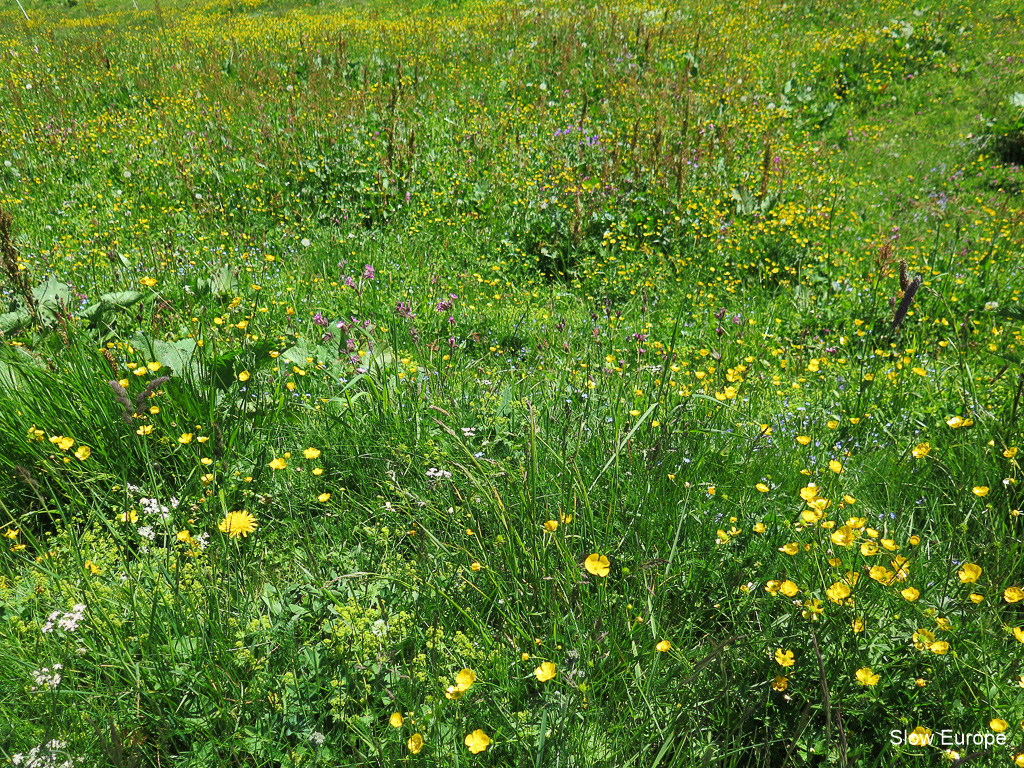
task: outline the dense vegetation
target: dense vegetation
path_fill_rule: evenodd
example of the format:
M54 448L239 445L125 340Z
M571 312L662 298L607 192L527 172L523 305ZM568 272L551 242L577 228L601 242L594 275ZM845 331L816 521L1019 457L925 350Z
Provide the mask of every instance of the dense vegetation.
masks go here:
M759 2L378 2L299 5L282 0L2 2L0 16L0 752L18 766L251 766L434 765L634 766L935 765L980 751L992 765L1024 765L1024 500L1021 493L1024 22L1010 0ZM989 737L980 743L940 742L941 731Z

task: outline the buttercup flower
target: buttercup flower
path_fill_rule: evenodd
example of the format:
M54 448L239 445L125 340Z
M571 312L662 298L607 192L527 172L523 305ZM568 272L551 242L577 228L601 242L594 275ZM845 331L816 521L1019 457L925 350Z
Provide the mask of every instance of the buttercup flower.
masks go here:
M422 750L424 742L421 733L414 733L409 739L407 743L407 747L412 754L417 754Z
M774 655L775 659L780 666L788 668L795 664L795 660L793 652L790 650L784 651L780 648L776 650Z
M831 533L830 538L834 543L840 546L847 547L853 546L855 539L855 534L852 528L848 525L844 525Z
M861 685L870 687L876 685L879 680L879 675L873 673L870 667L864 667L856 670L856 679Z
M303 455L305 458L310 460L318 458L321 454L321 452L318 448L310 447L303 451Z
M779 590L784 595L788 597L794 597L799 591L798 586L790 580L785 580L779 585Z
M278 457L273 460L269 465L272 469L277 470L283 469L287 466L287 462L284 458Z
M468 668L464 668L456 675L456 685L460 691L465 691L469 689L475 681L476 677L474 672Z
M604 578L610 573L610 563L607 557L594 553L587 557L584 564L587 571L592 574Z
M841 582L836 582L829 587L826 591L827 596L833 603L841 604L844 599L850 595L851 590L849 586Z
M547 661L542 663L533 671L538 681L543 682L550 680L556 676L556 667L554 663Z
M666 652L672 648L671 643L668 639L660 641L656 646L656 650L660 652Z
M389 723L392 727L396 728L401 728L404 722L404 718L400 712L393 712L389 719Z
M959 571L958 575L962 583L973 583L977 581L983 571L978 565L971 563L965 563Z
M920 459L926 457L931 450L931 445L927 442L916 445L912 450L912 456L916 459Z
M465 737L465 743L471 753L476 754L485 751L492 742L489 736L481 729L477 729Z
M1004 592L1004 598L1007 603L1017 603L1024 599L1024 590L1016 586L1007 588Z
M781 692L785 691L788 687L788 678L783 676L776 676L773 680L771 688L776 691Z

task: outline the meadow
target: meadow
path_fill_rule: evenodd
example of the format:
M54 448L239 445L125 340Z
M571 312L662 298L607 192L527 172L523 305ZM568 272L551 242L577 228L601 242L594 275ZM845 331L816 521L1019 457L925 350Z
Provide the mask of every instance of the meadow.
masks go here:
M237 0L1 0L0 34L0 757L27 768L410 766L923 766L965 764L1024 767L1024 428L1024 17L1012 0L835 0L675 2Z

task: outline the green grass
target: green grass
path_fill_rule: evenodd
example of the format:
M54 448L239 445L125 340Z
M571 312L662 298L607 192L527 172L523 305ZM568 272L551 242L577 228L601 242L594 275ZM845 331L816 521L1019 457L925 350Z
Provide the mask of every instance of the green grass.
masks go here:
M158 766L867 766L944 765L979 750L990 765L1024 765L1024 520L1018 447L1022 443L1021 177L1022 25L1013 4L800 3L796 4L486 3L24 2L0 5L0 550L0 754L19 765ZM937 744L941 732L988 735L988 745ZM934 733L936 745L905 744L913 731Z

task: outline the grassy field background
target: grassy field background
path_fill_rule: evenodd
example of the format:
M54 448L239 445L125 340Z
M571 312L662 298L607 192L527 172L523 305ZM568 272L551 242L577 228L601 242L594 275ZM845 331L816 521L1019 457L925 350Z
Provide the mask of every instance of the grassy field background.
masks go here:
M1021 475L1024 104L1024 23L1015 2L562 2L73 2L3 1L0 24L0 755L29 768L65 766L899 766L1024 764L1024 559Z

